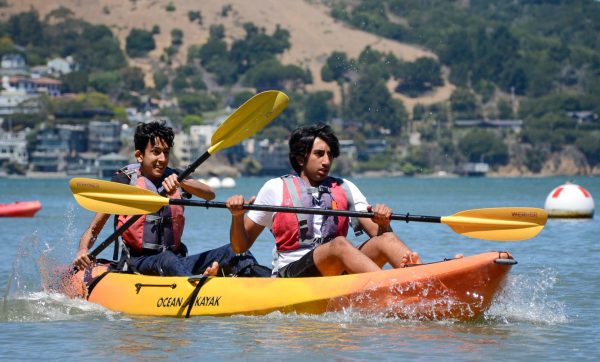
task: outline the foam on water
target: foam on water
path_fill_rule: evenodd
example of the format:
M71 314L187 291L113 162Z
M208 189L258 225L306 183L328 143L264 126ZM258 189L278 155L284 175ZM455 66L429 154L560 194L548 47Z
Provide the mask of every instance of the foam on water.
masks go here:
M558 280L556 271L549 268L538 270L535 277L519 274L512 274L510 275L502 292L498 295L485 315L485 320L502 323L521 322L526 322L544 324L550 325L568 323L569 321L565 309L564 303L551 299L550 295Z
M33 292L17 298L11 297L2 301L3 307L0 316L0 320L15 322L28 322L51 321L72 320L105 319L110 320L121 319L120 314L112 312L99 305L88 302L82 299L71 299L59 293L49 293L41 291L39 292Z
M14 260L6 289L1 300L2 304L0 315L0 320L7 321L33 321L83 319L103 317L109 319L114 318L115 313L111 312L100 306L81 299L71 299L62 294L55 292L64 279L64 273L69 272L75 231L73 221L75 217L72 204L66 209L64 233L57 242L49 242L43 239L35 232L21 239Z

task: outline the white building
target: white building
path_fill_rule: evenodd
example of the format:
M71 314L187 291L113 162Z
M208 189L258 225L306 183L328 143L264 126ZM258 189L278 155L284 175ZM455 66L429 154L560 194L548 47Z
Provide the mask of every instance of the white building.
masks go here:
M14 162L24 166L28 164L27 142L25 133L21 132L14 134L10 132L5 132L0 129L0 164L7 162Z
M0 62L0 74L6 75L27 74L27 65L25 60L23 56L19 54L4 54Z
M207 148L211 145L211 140L212 136L217 128L218 127L214 125L210 125L195 125L190 127L190 135L193 139L197 140L198 144Z
M43 77L31 78L23 76L11 76L8 81L10 88L6 90L15 90L24 92L28 94L37 94L44 93L54 97L61 96L60 87L62 82L51 78ZM3 78L3 87L5 87Z
M72 57L73 56L68 56L65 58L55 58L47 62L48 73L58 76L68 74L76 70L77 66Z
M203 144L200 143L198 138L192 135L182 132L175 135L173 151L173 154L179 162L179 166L182 167L192 164L206 149Z

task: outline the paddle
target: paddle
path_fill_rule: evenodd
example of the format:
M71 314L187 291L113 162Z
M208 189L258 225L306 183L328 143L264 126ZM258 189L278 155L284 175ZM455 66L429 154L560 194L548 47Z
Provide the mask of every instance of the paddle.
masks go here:
M529 239L537 235L543 228L548 217L544 210L536 208L513 207L478 209L462 211L450 216L427 216L404 214L392 214L392 220L438 223L446 224L459 234L474 238L498 241L516 241ZM83 207L95 212L121 214L147 214L155 212L165 205L197 206L211 208L226 208L225 203L179 199L172 199L158 195L148 190L118 183L99 180L80 178L73 178L70 183L70 187L77 202ZM331 210L277 206L244 204L243 209L278 212L313 214L368 218L375 216L372 212L363 212L340 210Z
M289 99L284 93L272 90L260 93L254 96L243 104L232 113L227 118L216 130L211 139L211 145L206 152L184 170L178 177L179 182L186 178L201 164L205 161L213 154L218 151L237 144L256 133L268 124L284 110L288 103ZM132 217L114 232L91 252L89 254L90 258L95 258L109 245L115 240L141 216L137 215ZM105 209L102 213L113 214L122 214L120 213Z

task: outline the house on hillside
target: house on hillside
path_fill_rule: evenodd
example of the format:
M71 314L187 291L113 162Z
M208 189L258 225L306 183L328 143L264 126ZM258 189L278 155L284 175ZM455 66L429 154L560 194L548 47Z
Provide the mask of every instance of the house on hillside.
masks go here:
M68 164L76 158L79 152L83 152L87 150L87 131L85 126L81 125L58 125L58 126L44 129L37 135L35 148L31 158L31 167L34 171L45 172L61 172L66 171Z
M39 113L40 107L38 94L31 94L22 89L17 89L11 85L9 76L2 76L2 88L0 91L0 116L16 114L34 114Z
M101 154L118 153L121 147L121 124L117 121L111 121L107 122L97 121L92 121L89 123L88 136L88 151L95 152Z
M100 156L98 160L99 178L110 179L114 175L116 171L120 169L124 166L130 163L128 157L115 153L111 153Z
M29 94L46 94L52 97L57 97L61 95L60 89L62 82L58 80L46 77L41 77L31 78L23 76L11 76L7 82L12 90L19 91Z
M352 159L356 159L357 153L357 148L355 144L354 140L339 140L339 143L340 155L343 155L347 156Z
M25 132L14 133L3 131L0 127L0 166L8 162L12 162L24 166L28 164L27 141Z
M468 127L491 128L510 128L519 133L523 124L523 120L513 119L498 119L494 120L486 119L468 119L460 120L454 120L454 126L457 127L470 128Z
M67 56L66 58L62 58L58 57L51 60L47 62L48 73L57 76L68 74L78 69L78 65L74 61L73 56Z
M179 161L179 166L186 166L192 164L206 149L206 148L203 142L201 143L198 137L182 132L180 132L175 135L173 150L173 154L175 158Z
M27 65L25 59L22 55L13 53L3 55L0 61L0 74L9 76L16 75L25 75L29 73Z
M256 143L255 146L254 158L260 163L261 167L259 174L264 175L282 175L290 172L291 168L288 156L289 148L286 142L281 141L277 141L273 143L266 139Z
M40 109L39 99L37 95L24 94L20 92L0 91L0 116L16 114L35 114L39 113Z
M92 121L88 126L82 125L60 125L42 130L37 136L35 150L32 154L31 161L31 169L40 172L66 172L70 175L97 175L102 178L109 172L113 172L128 162L127 158L117 155L121 147L121 127L119 122L115 121L106 122Z
M206 150L210 145L212 136L216 130L218 126L211 124L204 124L202 125L195 125L190 127L190 135L193 139L197 140L198 144Z
M576 120L578 124L589 124L598 123L600 119L600 118L597 113L587 110L589 111L575 111L567 112L567 115Z

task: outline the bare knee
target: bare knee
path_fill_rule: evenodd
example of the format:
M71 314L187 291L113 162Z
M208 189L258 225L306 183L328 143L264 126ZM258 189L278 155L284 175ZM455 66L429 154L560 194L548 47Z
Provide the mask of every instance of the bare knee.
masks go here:
M339 255L343 254L344 253L350 248L354 248L355 247L351 244L349 240L344 237L339 236L335 238L328 243L330 246L334 254Z
M392 243L401 242L399 238L392 232L386 232L388 233L384 233L377 238L381 240L381 242L389 243Z

